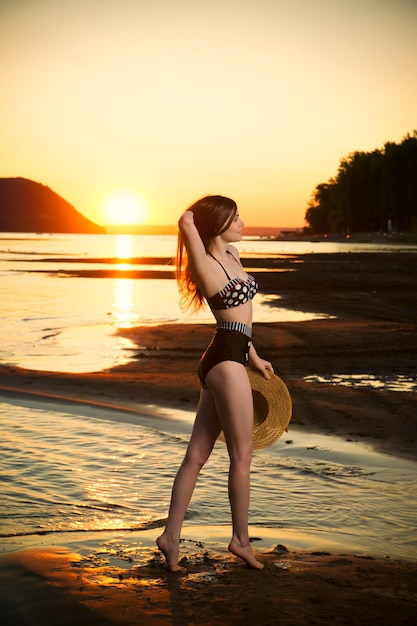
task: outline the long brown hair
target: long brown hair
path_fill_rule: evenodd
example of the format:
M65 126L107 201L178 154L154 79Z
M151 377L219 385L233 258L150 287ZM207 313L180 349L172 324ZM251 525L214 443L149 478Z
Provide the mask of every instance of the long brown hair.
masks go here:
M199 199L186 210L192 211L194 215L194 222L207 252L210 252L212 239L228 229L237 213L237 206L234 200L220 195L210 195ZM183 311L190 308L194 311L200 310L204 305L204 298L195 281L189 266L188 254L179 230L178 235L176 261L176 278L180 295L180 306Z

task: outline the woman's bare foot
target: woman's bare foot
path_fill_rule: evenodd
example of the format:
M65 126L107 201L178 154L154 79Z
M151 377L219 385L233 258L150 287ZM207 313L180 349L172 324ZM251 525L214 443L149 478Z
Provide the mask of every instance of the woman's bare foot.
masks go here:
M172 572L182 572L186 571L186 569L178 565L178 555L179 551L178 542L171 541L163 535L157 538L156 543L160 551L164 554L168 570Z
M250 544L243 546L240 542L233 538L228 547L229 551L233 554L245 560L248 566L259 570L263 569L264 565L256 559L252 551Z

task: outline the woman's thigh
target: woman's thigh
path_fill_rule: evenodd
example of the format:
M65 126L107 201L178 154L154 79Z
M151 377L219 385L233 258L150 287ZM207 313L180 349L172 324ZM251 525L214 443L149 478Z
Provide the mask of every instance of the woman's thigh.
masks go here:
M222 429L220 423L215 402L211 392L207 389L201 389L200 397L193 429L188 448L189 452L193 452L200 455L208 457Z
M206 376L206 383L215 403L218 417L230 452L245 452L252 447L253 414L253 401L251 388L245 365L232 361L224 361L214 366Z

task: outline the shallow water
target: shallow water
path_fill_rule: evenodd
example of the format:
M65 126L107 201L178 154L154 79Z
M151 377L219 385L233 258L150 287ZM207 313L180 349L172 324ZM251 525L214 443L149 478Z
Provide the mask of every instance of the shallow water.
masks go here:
M63 272L75 268L80 270L109 269L109 259L121 259L115 268L167 270L167 266L141 265L129 262L129 258L156 257L171 258L175 255L176 236L83 235L45 235L5 233L0 238L0 363L19 366L30 370L81 373L99 371L130 362L137 354L134 342L117 334L117 329L164 323L214 323L209 312L191 316L179 310L177 287L174 280L166 278L151 279L105 278L69 276ZM254 258L296 254L352 252L386 252L417 251L417 245L376 244L339 242L305 242L277 241L260 238L245 238L238 246L242 255ZM279 296L259 294L254 302L254 321L259 322L294 322L331 317L325 314L290 310L279 306ZM363 385L388 389L416 392L416 382L404 377L374 379L365 373L360 379L341 373L326 382L354 386Z
M0 241L0 295L1 299L0 350L0 362L33 370L82 373L98 371L129 362L135 355L135 344L116 334L118 328L165 323L214 323L209 310L192 316L180 310L176 281L168 278L98 278L85 275L71 276L64 272L76 269L82 273L94 269L153 269L160 273L170 267L130 263L129 258L155 257L171 258L175 255L176 239L170 236L40 235L28 236L7 234ZM259 322L294 321L330 317L324 314L294 311L276 305L277 296L259 295L254 302L254 319ZM268 242L247 243L255 257L255 250L262 251ZM109 265L108 260L121 259L114 267Z
M303 378L308 382L329 384L359 388L365 388L382 389L386 391L397 391L415 393L417 392L417 377L398 375L391 375L377 376L373 374L364 373L358 374L347 374L335 373L327 376L320 376L310 375Z
M114 269L155 269L160 272L170 267L137 264L130 260L146 257L172 258L176 252L176 236L87 235L3 233L0 238L0 362L35 370L81 373L98 371L129 362L135 355L134 343L116 334L117 328L160 323L212 323L212 316L207 311L192 317L180 311L175 281L167 278L105 278L68 276L66 270L109 269L109 259L120 259ZM386 252L417 251L417 245L378 244L339 242L305 242L278 241L261 238L244 238L238 245L241 255L254 258L296 254L352 252ZM277 296L259 295L254 302L254 320L258 322L297 321L330 317L322 313L293 311L276 305Z
M1 451L1 534L7 542L9 536L50 532L96 531L106 529L145 529L152 525L160 525L167 513L172 481L185 450L194 414L187 412L159 411L154 407L145 408L141 415L80 404L17 399L0 395ZM417 558L415 523L417 512L417 464L374 453L358 445L334 437L306 434L290 427L290 432L270 448L255 453L252 469L251 525L260 529L282 529L283 535L320 536L323 543L339 540L373 554L387 554L393 557ZM218 443L199 480L186 520L186 525L230 525L227 489L228 459L224 445Z

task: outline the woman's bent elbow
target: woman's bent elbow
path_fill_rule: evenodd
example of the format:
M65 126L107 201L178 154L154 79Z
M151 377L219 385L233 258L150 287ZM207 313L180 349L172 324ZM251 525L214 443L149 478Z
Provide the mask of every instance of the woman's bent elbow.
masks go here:
M185 211L180 217L178 221L178 226L181 231L185 229L189 226L194 225L194 214L190 211Z

